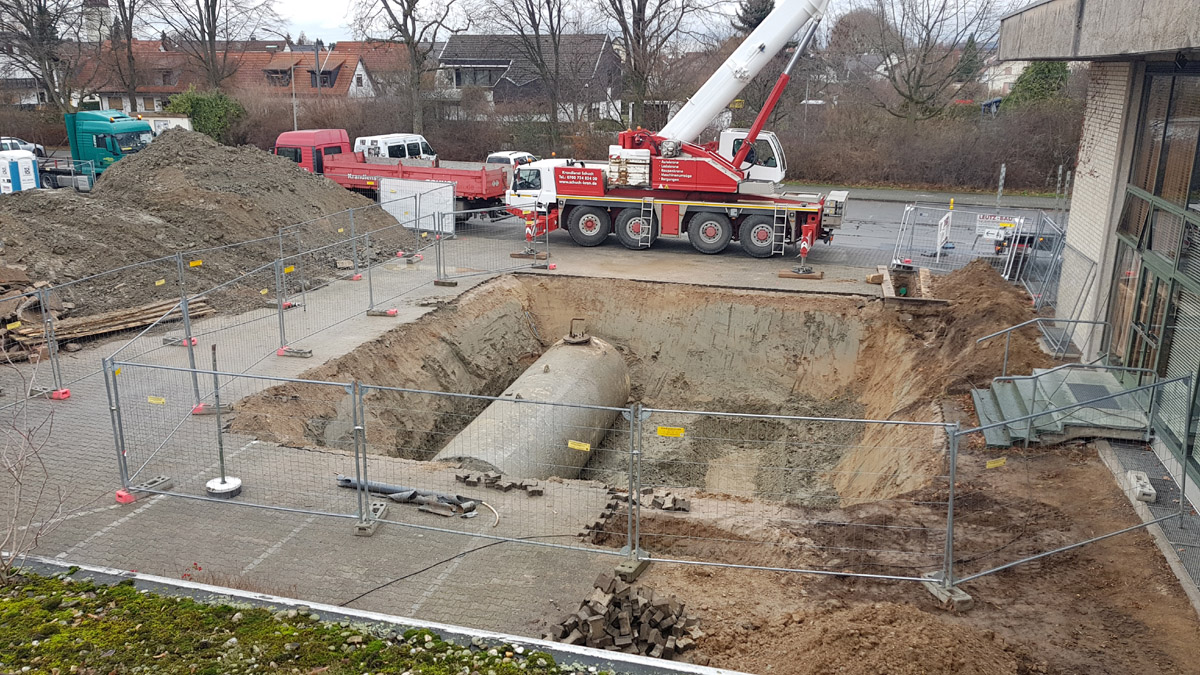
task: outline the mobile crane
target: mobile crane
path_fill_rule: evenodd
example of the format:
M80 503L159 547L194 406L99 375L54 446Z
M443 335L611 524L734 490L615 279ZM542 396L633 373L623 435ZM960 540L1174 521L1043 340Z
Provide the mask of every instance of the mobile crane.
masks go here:
M764 258L783 254L794 244L803 263L816 240L832 242L833 230L841 226L847 193L839 190L826 195L789 192L780 184L786 173L786 157L777 136L763 128L789 82L791 70L814 36L829 0L780 0L774 9L658 133L633 128L620 133L618 144L610 146L607 163L552 158L519 167L505 200L510 212L525 217L527 240L565 226L573 240L581 246L598 246L612 234L628 249L649 249L660 236L687 235L694 248L705 254L721 253L735 237L748 255ZM750 129L725 129L714 142L699 145L695 140L802 27L806 30Z

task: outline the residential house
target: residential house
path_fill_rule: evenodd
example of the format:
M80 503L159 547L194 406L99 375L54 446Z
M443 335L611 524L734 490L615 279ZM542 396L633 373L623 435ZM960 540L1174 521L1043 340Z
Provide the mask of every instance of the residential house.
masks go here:
M488 111L506 115L527 114L539 110L537 103L544 100L547 91L544 79L519 38L512 35L472 35L458 34L450 37L437 53L437 74L435 99L441 101L448 116L466 116L461 106L465 92L480 91ZM562 36L556 58L549 38L543 38L542 49L550 68L557 66L559 73L559 120L567 121L619 120L621 115L620 89L621 63L607 35L578 34Z
M1011 92L1012 88L1019 77L1029 65L1029 61L1003 61L993 55L987 59L978 80L987 88L987 92L993 96L1005 96Z

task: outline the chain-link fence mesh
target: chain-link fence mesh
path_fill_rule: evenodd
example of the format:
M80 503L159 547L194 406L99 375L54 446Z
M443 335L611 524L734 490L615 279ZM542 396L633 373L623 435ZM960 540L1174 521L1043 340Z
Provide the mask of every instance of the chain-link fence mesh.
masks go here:
M442 230L437 239L436 255L440 281L530 268L550 266L549 234L544 223L545 216L532 213L520 218L495 209L482 209L439 214Z

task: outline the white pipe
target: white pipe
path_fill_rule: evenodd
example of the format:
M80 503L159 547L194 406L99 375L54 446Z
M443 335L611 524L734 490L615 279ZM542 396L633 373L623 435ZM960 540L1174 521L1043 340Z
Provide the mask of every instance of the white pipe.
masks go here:
M661 137L688 142L693 141L769 62L786 44L791 37L812 18L823 16L829 0L781 0L776 7L659 132Z

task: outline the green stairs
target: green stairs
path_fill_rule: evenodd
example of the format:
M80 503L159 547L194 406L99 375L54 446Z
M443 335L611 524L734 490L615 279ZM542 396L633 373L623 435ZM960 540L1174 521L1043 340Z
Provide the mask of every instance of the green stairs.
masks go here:
M997 425L983 431L988 446L1001 447L1028 443L1054 444L1077 438L1097 437L1130 440L1144 440L1149 426L1148 403L1143 392L1087 403L1125 391L1125 387L1109 372L1101 368L1068 368L1064 369L1034 369L1032 376L996 378L989 389L972 389L972 397L981 426ZM1021 419L1033 414L1052 410L1059 411L1027 419Z

